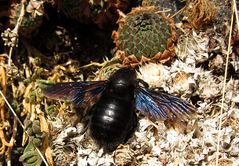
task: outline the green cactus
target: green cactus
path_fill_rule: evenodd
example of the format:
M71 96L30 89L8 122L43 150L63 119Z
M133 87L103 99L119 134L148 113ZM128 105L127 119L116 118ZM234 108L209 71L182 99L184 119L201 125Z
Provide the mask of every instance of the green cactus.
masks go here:
M118 37L117 44L120 50L124 51L126 55L135 55L139 60L143 56L150 58L156 55L157 53L162 52L167 48L168 39L172 36L171 28L166 17L161 14L155 13L154 10L142 9L135 9L130 13L126 15L125 20L122 25L120 25L118 32Z
M31 121L29 118L28 116L24 121L24 125L27 131L27 133L29 136L30 142L31 140L36 147L41 147L43 143L44 142L42 142L45 136L45 133L41 131L40 126L40 121L38 120Z
M26 147L22 156L20 156L19 161L22 162L23 166L40 166L42 164L42 160L37 151L35 148L35 147L32 141L29 141L28 145Z

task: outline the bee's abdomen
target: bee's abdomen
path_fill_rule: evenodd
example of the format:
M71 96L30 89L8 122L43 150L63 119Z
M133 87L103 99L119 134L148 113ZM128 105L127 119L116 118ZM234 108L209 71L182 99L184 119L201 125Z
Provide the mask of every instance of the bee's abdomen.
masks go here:
M128 101L122 100L118 98L102 96L99 102L95 105L92 116L90 127L92 137L96 142L99 145L104 148L105 151L111 151L115 149L120 143L124 143L130 137L129 135L134 132L137 122L135 113L133 109L133 101Z

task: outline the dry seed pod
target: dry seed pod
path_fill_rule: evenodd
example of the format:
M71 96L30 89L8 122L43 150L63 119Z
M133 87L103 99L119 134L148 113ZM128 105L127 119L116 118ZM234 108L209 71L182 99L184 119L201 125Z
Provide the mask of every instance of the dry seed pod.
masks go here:
M117 48L119 49L116 54L116 56L123 61L123 64L128 65L137 64L142 62L151 61L156 61L165 62L171 58L174 54L174 44L176 40L176 33L173 20L167 17L161 12L157 12L154 7L147 7L143 8L135 8L129 13L125 16L123 16L118 20L119 28L117 32L115 31L113 32L112 37L113 38Z

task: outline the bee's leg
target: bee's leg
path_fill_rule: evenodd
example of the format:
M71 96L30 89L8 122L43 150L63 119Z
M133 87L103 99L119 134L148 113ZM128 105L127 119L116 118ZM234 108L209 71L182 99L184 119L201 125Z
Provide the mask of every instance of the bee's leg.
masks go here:
M144 86L142 87L148 88L149 87L148 83L147 83L141 79L137 79L138 84L142 84Z
M93 112L91 108L89 111L88 109L88 113L84 115L81 119L81 121L84 125L84 126L81 132L80 133L80 134L84 134L87 130L89 127L91 122L92 112Z
M147 83L141 79L137 79L138 84L143 86L145 88L149 88L149 87L148 83ZM158 87L154 88L151 88L151 89L156 91L165 92L163 89L164 88Z
M138 118L135 111L132 111L132 115L133 113L132 118L132 119L131 123L129 127L129 129L124 141L126 143L128 140L129 139L132 137L137 128L138 124Z
M90 118L89 118L82 120L83 125L84 124L83 130L82 128L82 131L80 131L80 134L84 134L87 130L89 127L90 122Z

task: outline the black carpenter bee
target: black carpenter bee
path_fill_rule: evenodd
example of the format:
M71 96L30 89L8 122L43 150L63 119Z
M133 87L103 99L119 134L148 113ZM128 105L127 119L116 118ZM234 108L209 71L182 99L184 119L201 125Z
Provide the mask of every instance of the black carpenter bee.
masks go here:
M191 113L194 112L193 106L179 98L164 92L150 90L147 84L143 80L137 79L135 70L130 68L122 68L111 75L108 80L102 81L96 81L76 82L64 83L50 84L43 90L45 95L50 98L70 101L77 106L91 102L92 100L96 100L95 104L88 110L92 113L91 114L88 127L89 127L91 136L99 146L103 148L105 152L110 152L115 150L119 144L124 143L130 138L136 129L138 121L135 109L144 115L148 116L156 120L162 119L163 120L173 119L177 117L184 117L189 118Z

